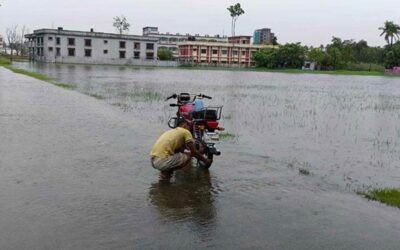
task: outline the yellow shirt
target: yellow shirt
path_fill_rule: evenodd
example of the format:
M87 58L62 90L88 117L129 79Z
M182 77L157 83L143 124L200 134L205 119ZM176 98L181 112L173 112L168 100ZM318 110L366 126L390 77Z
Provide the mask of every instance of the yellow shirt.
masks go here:
M177 127L177 128L164 132L159 138L154 145L150 153L151 156L155 156L163 159L176 153L181 150L184 144L194 140L191 134L187 129L181 127Z

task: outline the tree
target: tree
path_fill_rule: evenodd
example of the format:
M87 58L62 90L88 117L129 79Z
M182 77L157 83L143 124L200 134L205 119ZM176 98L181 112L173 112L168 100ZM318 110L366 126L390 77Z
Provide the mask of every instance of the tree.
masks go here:
M385 49L385 56L384 63L386 68L391 68L395 66L400 66L400 41L398 41L392 45L391 47L387 46Z
M159 59L160 60L171 60L173 56L171 50L170 50L167 48L159 48L157 52L157 56Z
M323 51L319 48L312 48L308 53L308 59L316 64L317 68L319 69L324 66L329 66L327 65L329 62L329 56Z
M390 48L393 44L394 39L399 39L400 30L400 26L391 21L386 21L383 27L379 27L379 30L382 30L382 32L380 35L380 36L385 35L385 39L386 41L390 46Z
M245 12L241 7L240 3L236 3L235 5L232 5L228 8L226 9L229 11L230 15L232 18L231 28L232 32L232 36L235 36L235 25L237 20L239 16L245 13Z
M272 40L272 45L277 46L275 45L279 45L277 39L277 38L275 35Z
M17 38L17 25L12 26L14 27L8 28L6 29L6 33L7 39L11 54L11 59L12 61L13 53L14 49L16 48Z
M28 33L29 33L29 31L26 27L25 24L21 29L21 30L20 34L17 35L16 44L15 43L16 54L21 56L26 55L27 51L27 47L25 43L25 34Z
M258 67L263 67L271 69L276 68L278 64L278 60L277 49L271 48L265 48L253 54L253 59Z
M117 30L121 35L124 31L129 31L130 24L128 23L126 18L122 15L121 16L121 17L116 16L114 19L113 25Z
M303 46L299 43L289 43L279 47L279 48L277 52L279 61L279 63L278 67L283 68L301 68L304 64L305 57L306 51L305 47Z

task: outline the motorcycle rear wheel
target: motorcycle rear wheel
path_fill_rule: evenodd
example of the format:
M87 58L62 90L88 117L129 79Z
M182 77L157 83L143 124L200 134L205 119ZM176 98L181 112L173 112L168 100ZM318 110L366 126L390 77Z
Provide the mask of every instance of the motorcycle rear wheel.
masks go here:
M197 167L201 168L202 169L208 169L210 168L212 164L208 166L205 165L204 162L203 162L199 160L197 160ZM209 153L205 154L204 153L204 157L211 160L213 159L213 154Z
M210 152L209 151L207 145L201 140L197 139L195 143L196 147L197 150L201 150L202 147L203 149L203 156L207 159L208 159L212 160L214 155ZM196 166L202 169L208 169L212 166L211 165L207 166L204 162L197 159L196 160Z

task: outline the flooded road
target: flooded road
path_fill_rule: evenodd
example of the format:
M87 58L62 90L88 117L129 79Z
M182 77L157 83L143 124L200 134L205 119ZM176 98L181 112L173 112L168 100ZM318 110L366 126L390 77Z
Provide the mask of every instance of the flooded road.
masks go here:
M78 92L66 90L0 69L0 114L1 142L0 213L0 236L7 239L0 242L0 249L64 248L69 249L173 249L177 248L252 249L397 249L400 230L399 210L360 197L353 191L370 187L397 187L400 179L400 114L400 78L285 74L273 73L141 68L104 66L20 64L19 66L49 75L59 82L76 85ZM157 173L149 164L148 151L160 133L166 129L166 121L175 111L162 100L172 92L202 93L214 96L210 103L224 105L222 125L236 137L219 143L222 155L216 158L210 172L198 171L178 172L170 183L158 183ZM311 175L299 174L305 168Z

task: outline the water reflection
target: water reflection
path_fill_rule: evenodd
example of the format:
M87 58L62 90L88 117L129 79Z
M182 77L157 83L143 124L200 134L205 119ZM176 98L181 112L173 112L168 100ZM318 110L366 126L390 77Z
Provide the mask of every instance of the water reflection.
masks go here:
M209 171L202 171L194 168L194 169L187 171L177 171L174 178L170 182L162 181L152 184L149 193L150 202L156 207L163 219L174 222L178 221L193 222L199 231L203 227L207 227L207 231L215 226L216 210L214 204L216 192L213 187L212 178Z

